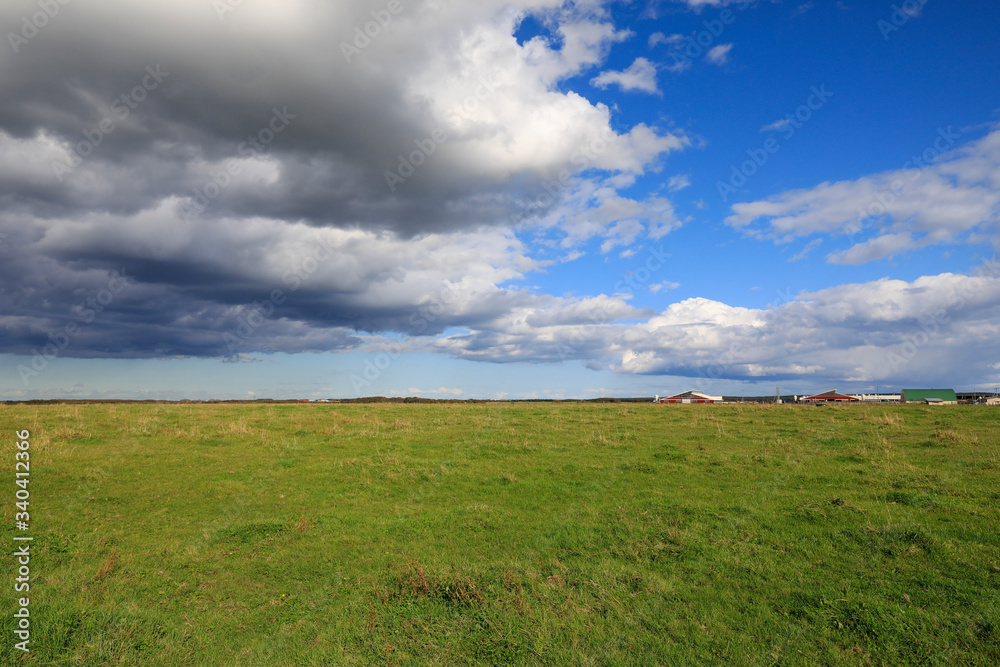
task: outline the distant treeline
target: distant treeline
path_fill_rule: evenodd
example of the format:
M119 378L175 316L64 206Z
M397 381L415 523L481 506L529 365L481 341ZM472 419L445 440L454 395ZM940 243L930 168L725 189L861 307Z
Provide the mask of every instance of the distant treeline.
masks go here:
M331 404L378 403L406 404L411 403L443 403L448 404L471 403L525 403L529 402L548 403L637 403L653 402L653 397L612 398L608 397L589 399L504 399L500 400L482 399L434 399L418 397L395 397L373 396L367 397L340 399L310 399L308 403L322 402ZM257 404L300 404L308 402L300 399L278 399L263 398L250 400L243 399L225 400L219 399L197 400L184 399L178 400L130 399L38 399L1 401L6 404L35 405L76 404Z

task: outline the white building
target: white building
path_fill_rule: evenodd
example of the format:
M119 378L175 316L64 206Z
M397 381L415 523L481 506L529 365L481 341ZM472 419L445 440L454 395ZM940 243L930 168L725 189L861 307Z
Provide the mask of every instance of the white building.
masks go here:
M661 398L658 394L655 398L653 402L668 404L706 404L719 403L723 402L723 396L712 396L698 390L689 390L684 392L670 396Z
M862 402L871 403L898 403L902 397L898 394L854 394L850 396Z

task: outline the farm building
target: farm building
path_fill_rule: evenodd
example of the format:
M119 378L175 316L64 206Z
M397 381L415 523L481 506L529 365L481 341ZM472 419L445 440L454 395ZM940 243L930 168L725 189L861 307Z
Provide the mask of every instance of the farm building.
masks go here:
M815 403L822 402L843 402L847 403L852 402L856 402L859 400L852 396L840 394L835 390L831 390L816 395L804 397L801 402L811 402Z
M723 402L723 396L712 396L697 390L690 390L671 396L662 398L657 395L653 401L657 403L674 404L710 404Z
M851 396L862 402L869 403L899 403L901 396L898 394L863 394L852 394Z
M902 389L900 403L912 404L923 403L923 404L954 405L958 403L958 399L953 389Z

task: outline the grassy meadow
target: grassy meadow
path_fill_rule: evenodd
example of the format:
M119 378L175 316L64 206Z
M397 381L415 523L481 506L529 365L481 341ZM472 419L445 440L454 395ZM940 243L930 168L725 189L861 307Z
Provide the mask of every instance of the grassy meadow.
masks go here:
M8 443L2 456L4 549L14 544L14 430L31 430L31 654L13 650L16 563L5 557L1 597L4 665L998 665L1000 656L1000 409L969 406L667 406L648 404L481 404L135 405L1 405L0 418Z

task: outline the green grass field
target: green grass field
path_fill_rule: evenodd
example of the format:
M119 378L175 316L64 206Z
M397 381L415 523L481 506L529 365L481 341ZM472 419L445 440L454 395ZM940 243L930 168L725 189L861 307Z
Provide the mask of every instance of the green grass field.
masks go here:
M3 664L46 665L1000 665L1000 409L969 407L660 406L649 404L486 404L411 405L0 405L6 445L2 461L5 550L13 552L15 500L14 430L31 430L31 654L13 650L16 564L8 556L3 567Z

